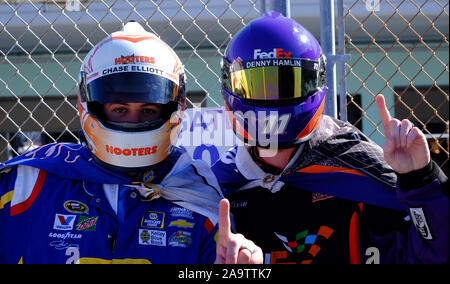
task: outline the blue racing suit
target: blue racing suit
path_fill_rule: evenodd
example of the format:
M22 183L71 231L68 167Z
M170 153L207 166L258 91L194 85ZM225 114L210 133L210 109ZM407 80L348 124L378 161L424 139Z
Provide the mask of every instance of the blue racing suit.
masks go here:
M207 167L197 161L192 161L187 153L178 148L156 169L149 171L146 177L151 183L133 183L122 176L105 170L96 164L85 147L77 144L50 144L34 150L0 165L0 263L213 263L215 259L217 225L217 206L222 195ZM203 197L198 198L192 197L196 191ZM148 195L142 192L153 193Z

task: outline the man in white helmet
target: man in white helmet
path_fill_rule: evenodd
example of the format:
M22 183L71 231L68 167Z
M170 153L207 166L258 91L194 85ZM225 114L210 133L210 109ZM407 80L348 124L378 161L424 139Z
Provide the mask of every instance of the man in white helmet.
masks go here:
M185 74L179 58L169 46L152 33L147 33L137 22L129 22L121 31L113 33L99 43L87 54L80 71L78 105L82 129L81 134L82 144L56 143L42 146L0 165L0 263L255 263L262 262L262 251L241 235L231 234L229 222L229 204L225 199L219 203L223 196L215 178L206 164L200 161L193 161L185 151L174 146L185 105Z

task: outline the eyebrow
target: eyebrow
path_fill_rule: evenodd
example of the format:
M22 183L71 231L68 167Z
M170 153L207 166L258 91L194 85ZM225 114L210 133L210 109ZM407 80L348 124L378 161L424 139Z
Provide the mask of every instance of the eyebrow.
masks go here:
M128 106L130 104L128 103L124 103L119 102L115 103L110 103L108 104L114 105L115 105L115 104ZM157 105L156 103L145 103L141 106L150 106Z

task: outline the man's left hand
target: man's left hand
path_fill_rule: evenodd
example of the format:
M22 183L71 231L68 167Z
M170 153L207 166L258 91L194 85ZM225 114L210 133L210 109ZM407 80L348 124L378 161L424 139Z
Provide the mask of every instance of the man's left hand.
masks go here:
M241 234L235 234L231 232L230 211L230 205L228 199L221 199L219 206L219 238L217 244L215 264L263 264L263 255L262 250L251 241L247 239Z
M385 103L384 95L377 95L376 100L379 115L385 132L386 142L383 148L385 161L393 168L393 170L399 173L406 173L423 168L430 162L430 153L425 135L407 119L400 121L397 119L391 117Z

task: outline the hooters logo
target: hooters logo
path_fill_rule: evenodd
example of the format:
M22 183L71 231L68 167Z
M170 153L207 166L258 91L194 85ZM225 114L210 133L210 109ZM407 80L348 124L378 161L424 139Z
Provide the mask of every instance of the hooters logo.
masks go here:
M154 57L142 56L136 56L133 54L128 56L123 56L116 58L115 59L115 65L122 64L127 64L142 63L155 64L155 59Z
M150 147L134 148L123 148L106 145L106 152L114 155L133 156L144 156L154 154L157 152L157 146Z

